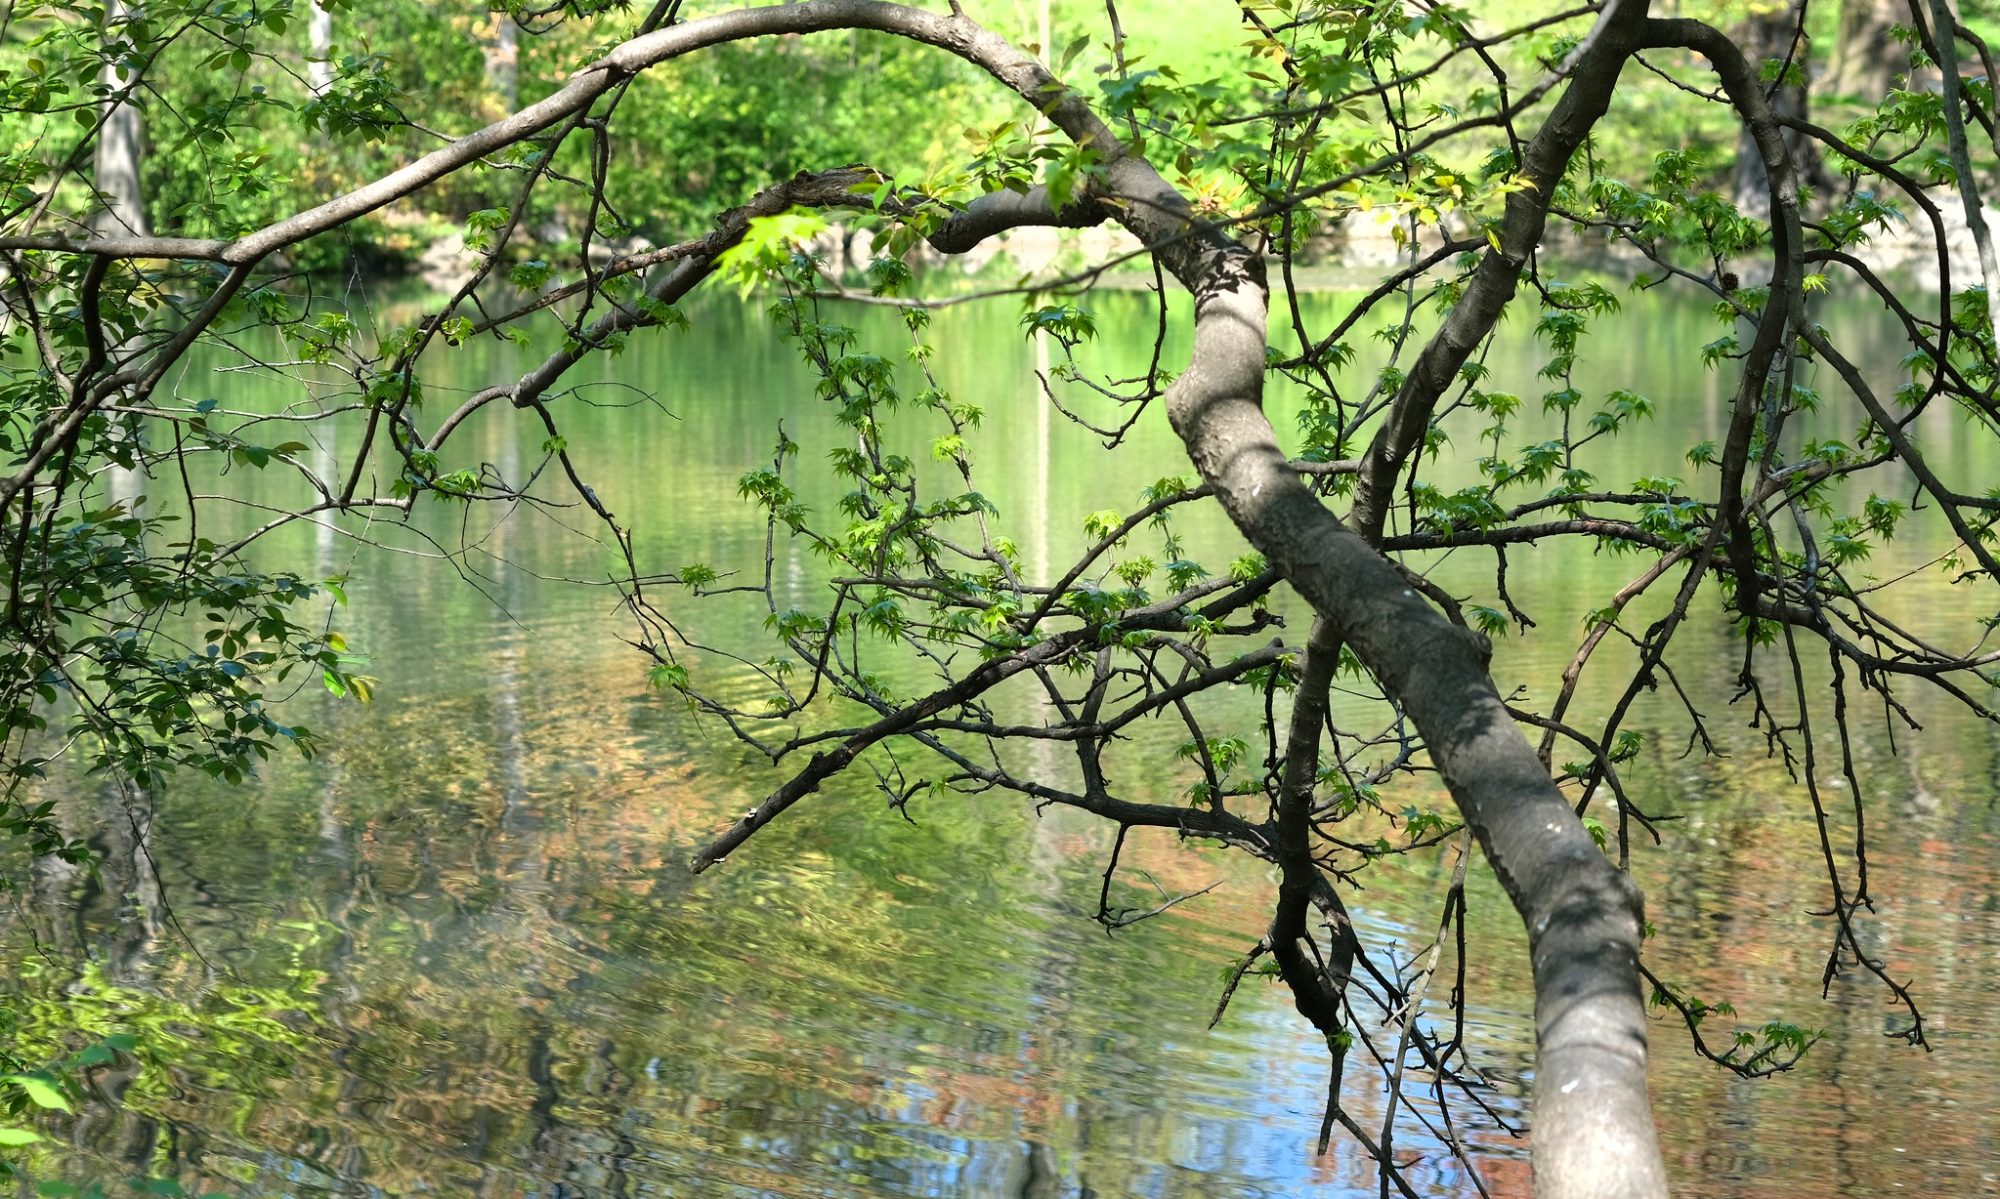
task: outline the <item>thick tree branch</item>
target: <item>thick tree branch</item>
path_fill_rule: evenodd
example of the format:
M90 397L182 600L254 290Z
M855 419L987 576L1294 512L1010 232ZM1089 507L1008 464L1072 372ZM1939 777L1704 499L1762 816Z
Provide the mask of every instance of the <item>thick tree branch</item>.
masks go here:
M1021 194L1003 189L977 198L934 230L927 239L932 248L943 254L965 254L990 237L1021 227L1089 228L1104 223L1112 214L1095 198L1083 195L1059 210L1052 206L1045 187L1038 185Z
M1452 626L1405 584L1393 567L1339 520L1290 471L1261 405L1265 360L1266 291L1260 264L1249 252L1218 237L1180 242L1161 258L1196 298L1195 348L1190 365L1166 394L1170 418L1200 471L1240 530L1318 610L1333 635L1350 645L1421 731L1435 764L1528 926L1535 977L1539 1050L1535 1103L1537 1190L1555 1198L1664 1195L1665 1180L1645 1091L1646 1022L1637 969L1642 922L1638 892L1598 849L1503 706L1485 670L1489 649L1480 636ZM1107 201L1128 195L1144 199L1121 213L1121 221L1150 244L1192 222L1187 207L1143 160L1120 156L1105 166ZM1607 93L1640 33L1644 3L1617 3L1607 9L1584 57L1575 65L1572 90Z
M1483 255L1470 284L1404 378L1363 460L1349 523L1371 542L1380 537L1399 470L1424 437L1436 405L1480 341L1489 335L1514 295L1523 269L1542 239L1554 191L1574 153L1607 110L1627 55L1634 49L1646 4L1626 1L1610 5L1565 62L1572 79L1546 122L1529 142L1519 166L1524 189L1508 195L1496 245Z

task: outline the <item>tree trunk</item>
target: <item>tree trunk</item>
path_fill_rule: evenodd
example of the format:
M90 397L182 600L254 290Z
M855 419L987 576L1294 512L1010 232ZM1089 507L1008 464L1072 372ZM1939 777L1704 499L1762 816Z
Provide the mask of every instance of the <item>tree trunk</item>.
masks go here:
M1189 366L1165 394L1170 421L1231 520L1318 612L1329 632L1351 648L1419 728L1434 764L1527 926L1534 974L1538 1047L1534 1113L1534 1156L1538 1194L1547 1199L1659 1199L1667 1191L1646 1091L1647 1024L1637 965L1643 920L1638 890L1600 852L1507 711L1486 670L1491 647L1478 635L1453 625L1411 589L1394 567L1300 482L1263 411L1268 295L1260 257L1215 230L1196 235L1191 205L1145 159L1130 154L1079 97L1054 83L1039 64L997 63L981 57L973 58L1026 97L1062 94L1046 113L1071 138L1104 154L1102 194L1120 201L1114 211L1195 297L1195 344ZM1544 202L1578 145L1605 112L1622 68L1645 26L1645 0L1613 0L1571 61L1571 82L1523 161L1525 174L1548 183L1511 196L1499 243L1422 357L1447 380L1501 313L1545 227ZM1434 396L1398 396L1397 415L1425 427ZM1460 325L1485 325L1469 342Z
M102 123L94 149L93 184L104 204L91 218L92 231L99 236L150 236L149 224L145 214L141 176L143 125L133 88L134 78L121 71L111 47L124 39L120 26L128 26L137 17L136 6L114 0L105 8L105 42L109 56L99 73L107 92L100 104ZM128 512L142 515L147 478L142 465L138 470L114 465L108 473L107 489L112 499L124 504ZM135 445L143 452L142 430L135 416L123 418ZM130 347L122 342L113 351L121 355Z
M862 0L809 1L731 12L658 31L615 51L570 87L581 88L709 45L773 34L870 27L944 48L985 70L1039 110L1053 126L1100 157L1091 200L1056 211L1041 188L981 196L930 237L933 247L947 253L1022 224L1066 224L1072 216L1110 211L1194 297L1193 355L1163 397L1172 426L1231 521L1318 613L1332 637L1349 646L1416 726L1435 766L1527 927L1535 987L1537 1046L1533 1152L1540 1199L1664 1199L1668 1189L1646 1089L1648 1025L1638 967L1644 915L1638 890L1598 848L1507 709L1487 671L1487 639L1451 623L1408 585L1400 572L1299 479L1263 410L1269 294L1260 255L1197 215L1192 203L1041 63L963 17ZM1399 427L1385 444L1401 448L1403 426L1423 430L1436 401L1504 311L1545 231L1548 201L1575 151L1607 109L1620 73L1648 32L1646 0L1611 0L1570 57L1562 98L1527 148L1522 171L1535 183L1510 195L1496 245L1410 374L1416 390L1397 395L1389 420ZM704 870L841 765L851 742L814 763L697 856L693 867ZM454 144L451 154L478 152L477 135ZM338 203L358 206L373 198L364 190ZM552 113L565 97L560 92L537 107ZM402 173L411 180L429 169L419 162ZM315 211L292 219L304 223L333 215Z
M1756 66L1769 62L1789 62L1796 73L1794 81L1786 81L1769 94L1770 108L1780 117L1804 120L1809 117L1807 79L1809 49L1802 25L1802 5L1791 4L1777 10L1752 15L1737 38L1745 56ZM1771 215L1768 171L1751 132L1746 128L1739 135L1734 183L1734 202L1743 213L1762 221ZM1792 128L1782 132L1801 185L1817 192L1834 183L1821 158L1817 143Z
M94 183L104 205L93 218L93 230L100 235L149 236L141 189L142 119L130 89L131 81L115 62L107 61L100 71L100 80L109 91L100 103L104 121L95 146ZM122 0L112 0L104 12L108 46L116 39L115 29L133 20L132 8Z
M511 113L516 109L518 101L518 28L511 16L504 12L493 13L494 31L492 40L485 48L486 81L489 88L500 99L501 111Z
M1324 638L1350 647L1408 718L1526 926L1534 976L1537 1043L1533 1152L1540 1199L1664 1199L1667 1185L1645 1090L1648 1026L1637 964L1643 923L1639 892L1600 851L1509 712L1489 676L1486 638L1448 622L1354 526L1341 520L1301 481L1261 407L1267 372L1269 294L1261 255L1212 222L1045 66L960 15L857 0L808 0L720 14L659 30L622 45L529 109L434 151L382 179L213 250L221 262L252 263L314 231L352 219L585 106L632 72L709 45L769 35L860 28L886 31L948 50L986 70L1098 159L1088 200L1054 211L1044 190L992 192L951 218L971 243L1020 223L1063 224L1072 213L1116 217L1194 297L1194 352L1163 398L1172 426L1230 520L1321 616ZM1520 171L1529 185L1513 192L1474 277L1399 389L1361 481L1377 499L1389 496L1398 463L1419 444L1439 400L1506 309L1544 234L1549 205L1575 151L1606 111L1624 65L1648 34L1646 0L1608 0L1591 31L1566 58L1561 98L1525 148ZM702 869L872 744L857 737L821 755L695 860ZM1064 650L1053 640L987 667L873 728L892 734L995 682L1003 670L1024 671ZM1760 144L1785 186L1778 205L1793 254L1797 227L1785 149L1774 133ZM1724 41L1700 52L1729 57L1742 106L1762 106L1747 68ZM690 258L652 290L691 286L712 268L712 260ZM0 504L20 492L54 452L48 449L0 485ZM239 269L195 321L198 329L243 278ZM516 407L531 404L536 378L526 377L509 392ZM53 447L88 414L82 406L48 440ZM149 383L175 359L179 346L158 355ZM553 355L543 374L559 374L576 355ZM1786 328L1767 317L1774 345Z
M330 12L315 0L310 6L309 31L310 47L307 64L308 85L314 96L324 95L331 85L334 75L332 63L332 18Z
M1910 15L1906 0L1842 0L1832 60L1823 81L1823 93L1853 97L1873 105L1887 94L1897 77L1908 70L1908 48L1893 37L1891 31L1898 24L1909 25Z

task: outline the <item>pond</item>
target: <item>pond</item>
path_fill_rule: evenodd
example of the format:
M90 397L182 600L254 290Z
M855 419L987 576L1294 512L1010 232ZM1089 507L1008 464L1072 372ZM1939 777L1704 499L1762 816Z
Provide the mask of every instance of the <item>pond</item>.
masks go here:
M606 579L613 557L583 510L436 506L420 510L416 529L294 527L259 544L264 563L351 578L336 620L380 682L368 707L301 690L285 707L328 747L315 762L278 761L244 789L177 785L128 820L104 783L54 784L106 859L96 874L42 865L21 872L0 936L21 968L10 989L12 1019L135 1029L152 1065L100 1081L125 1101L80 1112L58 1169L76 1183L157 1174L230 1195L988 1197L1374 1195L1374 1165L1345 1137L1314 1157L1326 1053L1279 988L1251 979L1216 1029L1206 1027L1228 969L1263 929L1273 878L1241 855L1139 833L1117 886L1136 903L1214 888L1111 937L1093 921L1110 832L1087 817L987 796L891 811L867 776L828 787L704 876L685 869L693 850L784 777L648 682ZM1677 1019L1655 1022L1653 1090L1677 1194L1706 1197L2000 1194L2000 734L1928 695L1908 695L1926 730L1889 739L1878 712L1855 720L1877 902L1865 932L1924 1004L1936 1051L1911 1050L1879 984L1849 972L1821 995L1827 889L1808 802L1729 700L1740 647L1708 618L1671 657L1725 743L1726 758L1682 757L1687 731L1664 701L1642 706L1633 798L1665 821L1662 845L1634 851L1653 924L1652 969L1737 1013L1729 1028L1780 1019L1828 1033L1794 1073L1745 1083L1696 1058ZM586 478L634 534L641 569L760 567L766 527L735 481L771 455L784 419L808 503L837 494L815 469L838 435L756 304L721 294L691 307L692 328L639 340L559 412ZM1146 485L1188 468L1157 411L1115 455L1038 400L1036 344L1005 302L939 314L940 379L987 413L974 442L977 479L1036 571L1077 547L1088 513L1135 508ZM1721 431L1728 387L1695 353L1717 331L1705 305L1652 294L1589 338L1579 386L1640 390L1660 408L1652 423L1598 447L1592 467L1607 483L1684 470L1680 450ZM1472 869L1467 1031L1493 1114L1455 1112L1493 1195L1529 1194L1524 1125L1533 1040L1521 929L1488 871ZM1498 643L1497 681L1546 687L1573 650L1582 618L1642 565L1573 546L1510 554L1508 587L1538 627ZM1450 849L1376 866L1353 904L1367 938L1406 957L1426 947L1454 864ZM1155 316L1143 295L1100 297L1092 369L1127 376L1144 367ZM448 467L493 464L510 479L539 457L540 424L497 412L462 431ZM699 637L746 647L763 635L760 609L666 592L660 600ZM1133 791L1176 796L1189 782L1164 725L1137 729L1121 768ZM504 346L440 352L429 404L521 371ZM1478 1193L1450 1156L1410 1125L1396 1147L1422 1194ZM1961 631L1995 605L1938 575L1903 616ZM1940 472L1969 486L2000 472L2000 447L1952 431L1934 427ZM1498 387L1539 396L1529 320L1517 315L1487 361ZM270 405L271 382L192 363L173 395ZM1903 352L1871 304L1825 308L1890 373ZM1223 563L1243 549L1213 511L1186 518L1189 540ZM1380 1080L1351 1068L1345 1100L1364 1126L1380 1126ZM275 471L225 479L230 494L275 504L297 497ZM1491 602L1492 563L1439 562L1438 578ZM692 660L719 689L752 685L717 655ZM1624 677L1608 657L1582 698L1607 703ZM813 603L812 568L781 541L776 556ZM1473 478L1473 424L1443 476ZM897 354L890 314L851 317ZM1879 569L1922 564L1923 545L1897 542ZM357 292L355 310L387 324L391 302ZM1223 698L1218 719L1253 720L1254 704Z

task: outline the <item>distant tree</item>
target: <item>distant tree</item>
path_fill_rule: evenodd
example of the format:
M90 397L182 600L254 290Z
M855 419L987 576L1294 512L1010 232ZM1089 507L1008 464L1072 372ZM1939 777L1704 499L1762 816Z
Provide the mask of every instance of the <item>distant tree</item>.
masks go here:
M146 235L149 230L142 187L143 122L135 87L138 81L135 62L114 52L141 16L122 0L113 0L102 9L107 53L98 74L102 96L97 113L102 126L94 142L94 184L103 203L92 224L106 234Z
M499 99L503 111L511 112L518 105L519 29L511 14L502 11L493 14L491 35L485 50L488 84Z
M964 15L858 0L814 0L687 19L668 1L639 21L558 6L573 47L607 45L510 116L451 139L409 120L386 64L355 58L319 97L223 86L176 110L188 200L158 236L90 229L89 151L113 62L134 89L188 55L218 77L261 70L291 11L155 3L123 26L58 3L14 25L6 51L0 431L11 460L0 485L7 576L0 703L11 829L36 853L81 856L32 791L51 745L150 787L185 769L237 781L276 746L314 744L263 704L274 681L311 670L338 694L365 691L341 636L303 614L328 581L254 566L250 545L293 520L380 521L424 504L583 504L619 551L618 583L655 683L766 755L784 780L694 859L707 870L842 772L870 769L897 808L989 790L1098 814L1126 835L1154 828L1230 846L1277 867L1270 919L1234 975L1268 958L1330 1055L1322 1145L1338 1126L1408 1195L1393 1144L1415 1075L1439 1106L1473 1104L1462 1035L1420 1016L1438 959L1399 966L1347 918L1347 885L1377 860L1476 840L1528 930L1538 1028L1533 1147L1538 1193L1558 1199L1667 1193L1645 1088L1649 1003L1681 1015L1699 1052L1745 1077L1788 1069L1814 1034L1782 1023L1716 1035L1720 1006L1641 961L1647 924L1626 867L1652 824L1620 781L1646 741L1627 718L1648 688L1676 697L1690 749L1713 751L1706 697L1689 694L1667 651L1697 619L1735 629L1737 694L1811 797L1828 890L1828 972L1872 975L1900 1010L1897 1036L1926 1043L1920 1006L1866 931L1865 788L1845 738L1864 692L1901 720L1903 688L1932 686L1988 719L1995 661L1976 627L1951 647L1909 631L1863 563L1922 505L1929 556L1964 584L1991 586L2000 498L1943 472L1926 438L2000 433L1990 296L1951 274L1939 192L1979 198L1970 128L1993 128L1988 89L1960 81L1945 37L1943 96L1891 94L1852 141L1777 103L1757 60L1717 28L1630 0L1501 29L1460 8L1324 1L1242 9L1247 45L1236 77L1193 79L1147 61L1110 8L1097 36L1031 55ZM960 254L1018 228L1120 226L1156 285L1159 333L1137 375L1094 367L1088 288L1107 265L1026 286L1025 327L1053 343L1048 399L1120 452L1134 423L1161 409L1186 451L1135 503L1092 516L1080 556L1032 563L976 483L981 397L947 393L928 365L945 353L906 257ZM676 304L714 275L767 294L838 434L807 457L786 425L768 463L745 463L739 490L770 522L764 561L653 563L581 471L563 431L575 366L684 319ZM1605 282L1556 276L1551 251L1562 229L1619 246L1640 271L1629 299L1669 286L1713 304L1717 336L1686 351L1726 378L1726 422L1713 441L1652 447L1637 478L1602 453L1680 395L1585 391L1575 372L1594 319L1628 301ZM476 277L379 341L270 263L447 182L463 197ZM698 236L652 247L605 246L638 226L674 108L648 108L643 88L687 86L682 61L715 105L696 120L721 154L778 129L803 96L852 133L963 139L963 166L909 179L851 162L803 162L810 138L745 155L699 181L722 210ZM1596 600L1569 666L1528 696L1501 696L1487 671L1492 638L1525 621L1504 586L1508 552L1567 541L1631 561L1630 581ZM409 154L392 170L259 226L243 221L271 186L250 131L295 106L321 141ZM1761 220L1733 205L1728 177L1677 146L1640 154L1614 136L1619 102L1663 73L1655 101L1723 112L1746 132L1768 182ZM1328 228L1386 220L1401 254L1379 286L1326 320L1273 287ZM200 341L235 347L251 327L282 333L296 362L266 367L283 421L161 386ZM295 477L297 497L248 537L219 545L186 479L210 463ZM1811 316L1807 296L1838 284L1876 299L1909 353L1886 383ZM1185 727L1186 793L1133 794L1116 766L1121 731L1154 716ZM540 347L527 372L448 399L424 387L434 357L483 336ZM1943 294L1912 297L1884 283L1871 240L1904 220L1932 237ZM1522 313L1542 348L1540 424L1484 363L1505 314ZM959 129L921 56L985 73L1017 104L1009 120ZM804 250L830 211L873 225L886 254L860 278L832 278ZM683 637L684 605L750 603L770 636L753 649ZM540 458L506 473L462 449L469 424L520 419L534 427ZM1857 183L1806 223L1793 138L1807 137ZM1390 1116L1366 1129L1339 1102L1354 1050L1382 1071ZM1247 543L1233 561L1199 560L1176 522L1207 504ZM1463 598L1430 577L1427 553L1490 555L1492 590ZM908 340L873 346L835 316L849 302L896 307ZM151 473L159 501L140 509L105 496L101 465ZM1016 742L1063 745L1074 762L1062 775L1010 765ZM705 688L703 664L733 656L765 694ZM1213 724L1217 691L1253 694L1263 716L1241 728ZM833 511L808 510L796 482L824 468L846 492ZM697 74L722 55L810 87ZM1300 424L1281 436L1264 413L1268 387L1298 397ZM1617 671L1609 710L1579 712L1579 680ZM1272 614L1284 586L1315 614L1302 640ZM1833 781L1852 804L1853 857L1834 850ZM996 700L1009 687L1036 694L1047 716L1023 724ZM1440 943L1465 919L1462 874L1442 902ZM1114 848L1098 918L1113 927L1143 915L1113 902ZM521 246L529 213L566 223L566 236ZM1177 320L1193 339L1186 363L1165 360ZM841 51L868 79L816 74ZM720 98L742 83L758 111L736 115ZM169 615L200 630L194 646L162 630ZM1837 395L1808 386L1808 362L1831 374ZM1623 670L1597 656L1608 641L1631 649Z
M1838 26L1822 90L1829 94L1855 97L1872 105L1886 95L1898 76L1906 74L1909 68L1908 45L1895 37L1895 29L1912 25L1909 0L1842 0L1838 9Z
M306 66L308 87L314 97L324 96L334 80L333 49L333 21L331 11L316 0L309 0L309 18L308 23L310 43Z
M1805 29L1806 5L1802 3L1780 3L1764 9L1754 8L1738 37L1747 59L1761 65L1767 99L1775 117L1795 123L1781 130L1801 185L1823 192L1833 181L1823 165L1819 145L1796 126L1809 115L1807 79L1815 63ZM1741 211L1760 220L1769 220L1770 180L1764 157L1758 150L1755 135L1747 125L1738 136L1734 202Z

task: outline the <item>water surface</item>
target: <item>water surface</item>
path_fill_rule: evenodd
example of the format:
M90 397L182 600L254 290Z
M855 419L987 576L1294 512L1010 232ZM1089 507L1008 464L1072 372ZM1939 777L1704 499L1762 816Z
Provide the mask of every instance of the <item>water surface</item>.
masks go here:
M606 579L612 558L583 511L426 506L412 533L294 528L261 545L265 562L353 578L337 620L380 679L377 702L361 708L303 689L287 708L329 747L318 761L276 763L244 790L176 785L149 823L124 821L101 784L61 783L107 858L98 877L44 867L29 873L0 935L29 969L13 986L15 1005L98 1003L108 1026L138 1025L165 1064L128 1082L124 1109L92 1108L71 1129L70 1178L114 1181L149 1171L239 1195L1206 1197L1375 1194L1375 1169L1347 1140L1314 1158L1325 1054L1280 991L1252 980L1215 1031L1206 1028L1225 971L1263 928L1272 879L1257 863L1157 833L1138 834L1117 892L1130 900L1216 888L1116 937L1092 923L1109 835L1090 819L991 796L892 813L866 775L832 785L706 876L685 871L692 850L783 777L646 683ZM1673 820L1635 862L1657 929L1648 964L1752 1024L1779 1018L1829 1032L1796 1073L1746 1084L1696 1059L1674 1020L1655 1025L1655 1096L1678 1194L1708 1197L1999 1193L2000 823L1996 732L1912 691L1925 732L1890 742L1874 714L1856 723L1873 836L1873 939L1923 1001L1937 1051L1924 1055L1883 1034L1901 1026L1878 985L1849 974L1820 996L1827 894L1806 799L1728 701L1740 649L1708 620L1672 656L1730 753L1719 761L1680 757L1686 731L1666 702L1649 700L1634 719L1649 741L1630 778L1638 804ZM840 436L757 308L717 297L694 307L691 331L641 340L559 408L587 478L630 528L645 570L758 565L765 527L734 481L770 456L780 418L801 445L800 492L823 509L838 495L814 468ZM1136 507L1142 487L1188 468L1157 412L1116 455L1035 403L1036 350L1003 305L940 314L941 380L987 410L974 444L979 480L1040 577L1080 542L1086 513ZM1653 424L1603 447L1591 465L1608 484L1684 469L1679 449L1721 432L1728 389L1693 353L1717 333L1704 304L1657 306L1658 294L1592 338L1579 386L1641 390L1660 404ZM1489 873L1473 870L1468 1033L1497 1118L1457 1111L1492 1194L1527 1195L1525 1104L1533 1038L1520 928ZM1510 553L1508 586L1539 627L1498 647L1499 682L1546 688L1572 650L1582 618L1644 563L1575 546ZM1408 956L1426 943L1452 869L1445 852L1373 868L1356 911L1378 948ZM445 467L491 465L516 478L546 435L535 421L499 412L461 432ZM1142 296L1101 299L1096 368L1127 376L1145 365L1153 317ZM1178 730L1140 726L1117 767L1135 799L1179 794ZM746 601L695 602L661 596L696 639L743 648L760 643L762 611ZM431 406L522 369L509 350L474 345L430 376ZM1928 416L1938 469L1966 486L1994 476L2000 451ZM1406 1125L1397 1152L1425 1194L1477 1193L1438 1144ZM1901 612L1917 624L1963 628L1995 603L1939 577ZM177 381L178 398L253 407L276 393L212 360ZM1534 409L1536 350L1519 315L1487 364ZM1869 306L1826 311L1890 371L1902 352ZM1243 550L1213 511L1183 518L1188 540L1214 565ZM1435 565L1450 587L1491 603L1492 560L1465 555ZM275 471L224 480L231 493L274 504L297 498ZM1379 1080L1354 1068L1345 1099L1365 1127L1380 1124ZM693 654L697 673L724 691L753 685L718 656ZM1624 682L1611 649L1583 692L1602 706ZM781 544L801 604L815 600L815 567ZM1210 710L1254 735L1255 697L1236 696ZM1475 424L1440 477L1470 483ZM854 317L895 354L899 328L878 312ZM1922 562L1922 545L1895 543L1880 570ZM206 1013L209 1032L170 1018L174 1003ZM476 547L452 566L436 545ZM386 322L387 301L353 297Z

